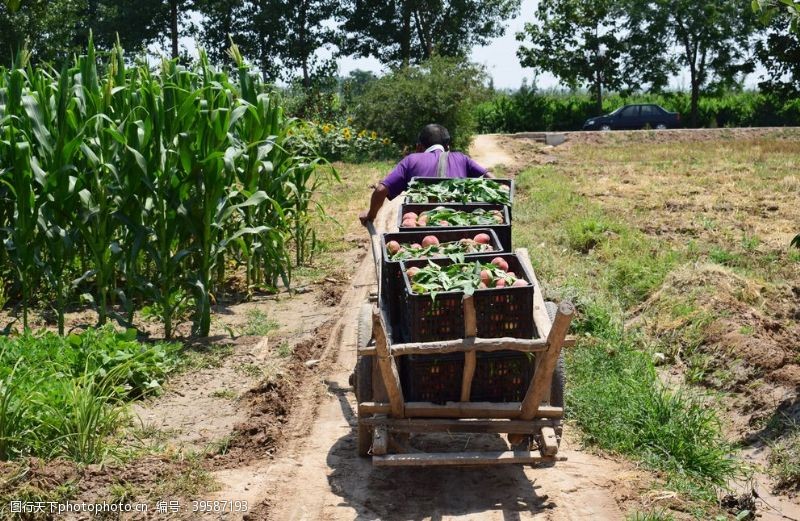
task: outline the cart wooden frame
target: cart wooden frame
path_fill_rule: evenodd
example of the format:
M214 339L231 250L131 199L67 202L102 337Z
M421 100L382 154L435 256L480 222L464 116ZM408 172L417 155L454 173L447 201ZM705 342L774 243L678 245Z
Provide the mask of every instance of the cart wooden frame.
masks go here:
M516 249L516 254L532 275L534 290L533 320L539 337L532 339L506 338L478 338L473 297L464 297L465 339L419 343L393 343L386 312L379 297L363 307L359 320L358 360L354 382L356 387L359 455L372 457L373 464L379 466L530 464L549 463L565 459L558 455L563 408L549 405L551 385L562 348L574 344L574 339L566 335L575 311L571 302L561 302L552 321L548 315L540 287L526 249ZM412 354L438 354L463 352L465 356L460 401L437 404L426 402L411 402L404 399L398 368L397 357ZM522 401L505 403L471 402L469 398L476 364L476 352L510 350L537 354L533 377ZM409 434L430 432L504 433L516 441L515 450L488 452L449 452L433 453L409 452L403 442ZM377 248L375 231L370 222L371 246L379 282L380 256ZM359 391L359 383L372 389L367 400Z

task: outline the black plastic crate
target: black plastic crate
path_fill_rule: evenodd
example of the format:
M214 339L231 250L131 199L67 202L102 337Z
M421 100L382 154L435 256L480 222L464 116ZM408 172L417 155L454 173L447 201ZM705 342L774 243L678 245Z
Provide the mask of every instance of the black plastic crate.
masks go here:
M489 235L491 245L497 254L505 252L494 231L487 228L464 228L458 229L440 228L435 231L429 232L408 231L383 234L381 240L382 261L381 268L381 298L386 303L390 319L396 330L400 327L399 318L404 300L403 296L405 288L405 284L400 269L400 261L390 261L386 247L387 243L394 240L402 243L421 243L424 237L430 235L436 236L441 243L457 241L466 238L471 238L480 233L485 233ZM467 254L464 258L471 258L477 255L486 255L484 254Z
M510 204L513 204L515 192L515 188L514 181L510 179L488 178L486 180L494 181L498 183L509 187L509 198ZM422 177L415 177L412 181L419 183L431 184L452 181L454 178ZM465 204L487 205L493 204L494 203L489 203L474 201L470 201ZM413 204L406 196L404 203L409 204ZM427 203L434 204L439 203L438 201L427 201ZM454 202L451 204L463 204L465 203ZM511 213L511 208L509 208L509 213Z
M464 364L464 353L453 353L451 354L427 355L408 355L400 357L400 376L404 399L408 401L419 401L443 404L449 401L459 401Z
M400 375L404 398L408 401L421 401L443 404L449 401L460 402L460 397L465 357L464 353L454 353L435 355L408 355L400 358ZM478 352L476 356L476 366L471 388L470 402L521 402L533 377L535 362L533 355L514 351L501 351L497 352Z
M532 317L533 305L533 295L532 276L515 254L487 254L470 257L469 262L481 261L487 263L496 257L502 257L509 264L509 270L529 282L523 287L490 288L475 291L473 296L476 312L477 336L483 338L515 337L529 339L534 337L535 329ZM422 267L431 262L444 266L453 263L450 259L404 261L400 264L404 282L404 302L399 331L402 342L428 342L464 338L463 291L439 292L433 300L430 294L411 294L411 286L406 271L411 267Z
M398 227L401 232L410 231L430 233L443 230L460 230L480 228L488 228L493 230L496 234L505 251L512 251L511 234L511 223L509 207L503 205L483 204L460 204L456 203L438 204L423 204L403 203L398 214ZM496 209L502 212L504 220L504 224L488 225L464 226L452 226L448 227L438 226L431 226L407 228L402 226L402 216L410 211L419 214L439 207L443 207L468 212L478 209L482 209L487 211Z
M474 402L521 402L533 377L535 363L535 359L532 354L515 351L499 351L497 352L478 352L471 390L470 400Z

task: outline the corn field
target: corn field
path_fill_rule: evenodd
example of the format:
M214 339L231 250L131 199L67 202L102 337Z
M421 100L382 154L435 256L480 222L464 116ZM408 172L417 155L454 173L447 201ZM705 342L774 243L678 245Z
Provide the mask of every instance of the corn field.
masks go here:
M166 337L172 336L178 311L193 306L195 335L208 336L211 304L232 271L244 273L248 287L289 286L293 264L304 263L314 251L312 220L318 211L313 198L321 183L338 178L326 160L309 153L292 132L299 122L284 115L278 99L248 69L235 46L230 53L237 70L230 76L211 67L203 53L196 65L187 67L165 60L155 72L145 62L131 64L117 45L100 66L90 41L87 54L60 71L30 65L22 52L9 69L0 69L0 233L5 247L0 248L0 292L18 309L25 330L31 306L51 307L60 333L64 333L64 312L77 306L93 305L101 325L110 318L132 326L136 310L148 305L162 319Z

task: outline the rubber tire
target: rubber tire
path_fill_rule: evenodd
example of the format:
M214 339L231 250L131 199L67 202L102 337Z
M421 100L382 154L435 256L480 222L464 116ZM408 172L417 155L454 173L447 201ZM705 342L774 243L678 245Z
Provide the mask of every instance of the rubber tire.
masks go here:
M550 405L556 407L564 407L564 391L566 383L566 379L564 355L563 349L560 354L555 368L551 385L550 401ZM551 322L554 320L557 312L557 304L548 301L544 303Z
M668 128L666 124L660 123L662 124L657 124L655 128L657 130L664 130Z
M611 131L612 129L610 125L606 124L599 126L601 132L602 131Z
M354 388L357 402L371 401L373 394L372 382L373 356L360 356L357 360L355 371ZM363 304L360 310L357 327L357 348L367 347L372 339L372 304ZM356 419L358 423L357 434L357 452L360 457L368 457L372 444L372 430L369 426L361 424L360 417Z

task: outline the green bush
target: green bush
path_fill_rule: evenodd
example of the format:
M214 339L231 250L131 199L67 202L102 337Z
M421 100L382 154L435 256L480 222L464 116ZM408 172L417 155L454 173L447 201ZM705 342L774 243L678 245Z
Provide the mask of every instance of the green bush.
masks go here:
M455 149L466 149L476 128L473 105L485 98L484 82L487 76L483 69L471 63L450 58L436 57L419 66L403 68L388 74L372 83L354 107L355 121L362 128L373 129L402 147L414 147L419 130L426 124L439 123L449 128Z

